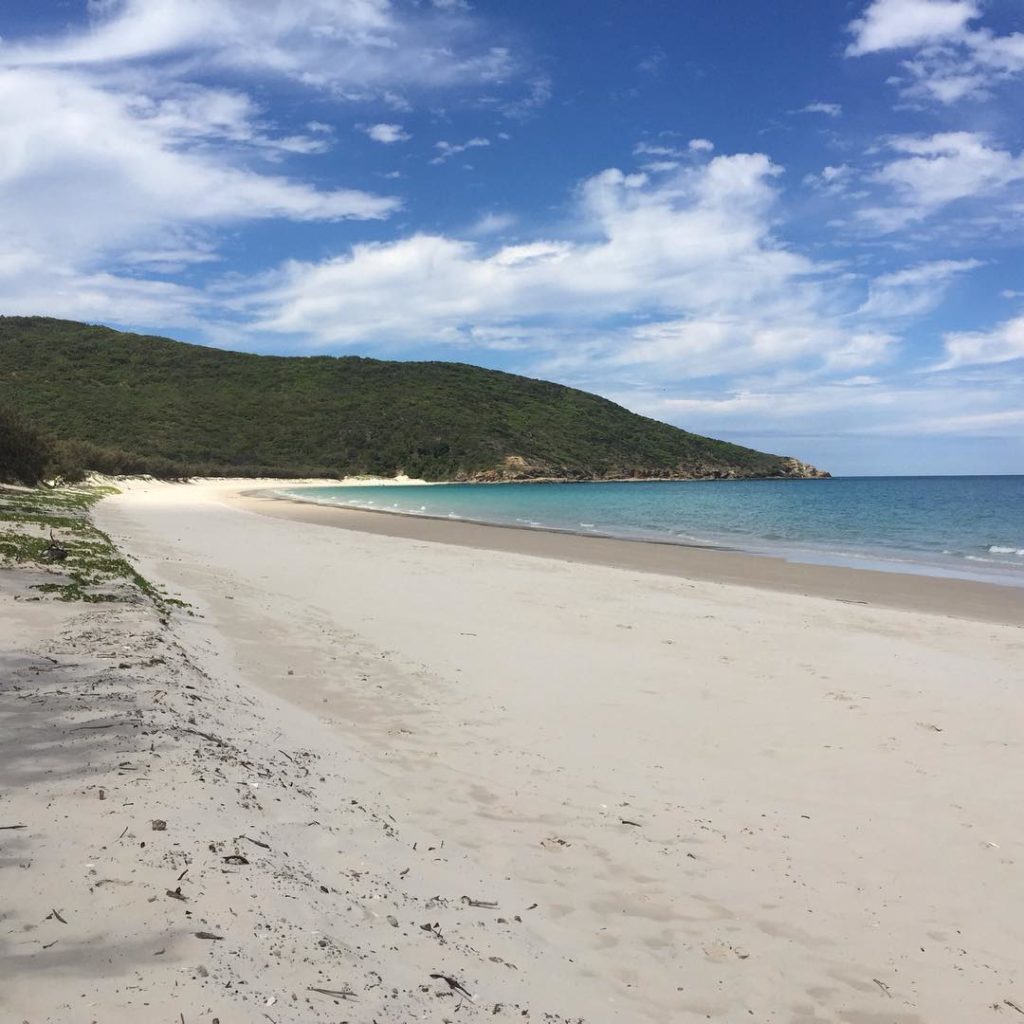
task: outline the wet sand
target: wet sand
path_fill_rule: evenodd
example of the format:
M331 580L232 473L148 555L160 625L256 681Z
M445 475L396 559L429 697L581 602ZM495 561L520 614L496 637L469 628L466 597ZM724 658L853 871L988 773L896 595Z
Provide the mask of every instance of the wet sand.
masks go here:
M379 535L624 569L914 611L1014 625L1024 625L1024 588L947 578L800 563L724 549L615 539L536 529L486 525L435 518L341 508L288 499L266 488L247 490L228 499L238 507L276 517Z

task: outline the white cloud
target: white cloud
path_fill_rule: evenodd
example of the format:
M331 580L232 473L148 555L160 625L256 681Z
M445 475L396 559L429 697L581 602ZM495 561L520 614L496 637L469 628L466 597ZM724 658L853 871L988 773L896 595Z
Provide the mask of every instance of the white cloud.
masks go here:
M339 99L374 97L397 107L408 103L397 91L455 87L495 88L519 72L512 52L484 40L483 21L461 4L427 6L378 0L105 0L89 5L90 24L44 38L0 41L0 128L6 141L0 155L0 302L8 308L45 296L34 309L97 316L124 323L132 311L151 310L163 302L171 319L151 315L149 323L180 323L185 298L198 303L196 292L142 279L217 260L217 241L225 228L269 218L309 221L384 218L402 206L398 199L353 188L316 186L266 165L326 151L335 143L331 125L312 120L301 130L279 131L244 88L249 81L281 78ZM402 127L383 123L368 130L371 137L391 143L407 136ZM28 264L37 276L30 284L14 270ZM79 306L72 300L75 280L81 283Z
M482 137L474 137L461 144L454 144L443 140L435 143L435 148L439 153L429 162L433 164L441 164L454 156L475 148L482 148L491 146L490 139Z
M813 102L800 109L799 113L818 114L822 114L829 117L837 118L842 115L842 106L836 103L820 102Z
M649 156L672 157L681 155L680 151L675 147L662 145L658 145L641 142L635 145L633 149L633 154L639 156Z
M102 67L132 61L198 57L204 67L276 75L342 94L366 94L410 86L442 86L469 81L493 84L512 75L516 62L507 48L481 45L473 21L455 9L401 7L384 0L115 0L96 11L91 29L33 43L0 45L0 62L17 65Z
M713 142L704 138L695 138L688 141L688 149L692 152L711 152L715 149Z
M960 260L945 260L929 262L877 277L870 282L868 297L858 312L862 317L890 320L923 315L935 309L945 296L949 286L957 276L978 268L983 265L978 259Z
M468 234L478 237L499 234L507 230L516 224L517 219L514 215L507 213L498 213L491 211L482 215L469 229Z
M200 291L171 282L119 275L105 271L86 271L53 257L25 251L12 251L0 244L0 302L6 315L36 315L42 313L51 316L113 324L198 326L206 300Z
M6 245L62 254L62 258L86 258L128 243L136 247L173 226L209 224L265 218L320 220L384 217L399 206L395 200L349 189L320 190L283 176L269 175L240 167L227 150L211 143L252 142L244 115L247 108L222 95L191 97L188 103L156 103L144 96L111 93L71 73L39 69L0 70L0 130L6 142L0 153L0 211Z
M393 349L442 344L532 351L532 373L609 381L627 372L654 379L683 380L755 367L810 365L825 373L847 372L887 360L896 338L855 315L857 304L830 271L787 249L773 237L778 168L763 154L720 156L658 179L609 169L582 183L570 236L491 248L462 239L420 234L392 242L356 246L347 254L317 263L290 261L262 291L240 299L240 310L253 316L257 330L307 339L315 346L358 344Z
M409 140L412 136L405 131L401 125L392 123L378 123L363 128L367 135L374 141L384 144L393 144Z
M946 359L934 368L938 370L947 370L969 365L997 364L1024 358L1024 315L1005 321L988 331L964 332L950 332L944 336Z
M997 195L1008 186L1024 181L1024 154L1015 154L990 144L985 134L969 132L948 132L925 137L903 136L890 139L886 147L900 155L879 168L872 176L875 182L891 189L896 201L890 205L869 207L859 211L858 217L884 231L892 231L928 217L948 205L963 200Z
M1018 437L1024 414L1019 397L1006 390L941 377L915 378L912 382L861 375L830 380L751 381L748 386L696 395L653 394L642 390L611 392L607 396L656 418L684 424L701 433L765 438L767 423L775 433L806 438L809 423L815 436L874 437L889 441L902 437L984 435Z
M840 165L827 165L817 174L807 174L803 180L804 184L816 190L832 195L839 195L845 193L854 176L854 171L848 164Z
M997 83L1024 72L1024 32L1000 37L986 27L972 27L984 15L981 6L973 0L872 0L861 18L852 22L849 29L855 37L846 50L847 56L855 57L890 51L912 51L902 63L905 75L893 79L908 97L936 101L948 105L967 98L985 98Z
M981 11L973 0L871 0L862 17L852 22L849 27L855 38L846 49L849 56L860 56L885 50L912 47L962 37L969 22L979 17Z

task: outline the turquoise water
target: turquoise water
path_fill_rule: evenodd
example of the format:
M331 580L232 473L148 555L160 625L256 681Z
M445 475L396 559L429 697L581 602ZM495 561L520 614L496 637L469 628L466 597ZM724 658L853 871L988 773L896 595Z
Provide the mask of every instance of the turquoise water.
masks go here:
M294 488L284 493L307 500L364 509L667 542L721 546L800 561L979 579L1024 587L1024 476L960 477L841 478L821 480L468 485Z

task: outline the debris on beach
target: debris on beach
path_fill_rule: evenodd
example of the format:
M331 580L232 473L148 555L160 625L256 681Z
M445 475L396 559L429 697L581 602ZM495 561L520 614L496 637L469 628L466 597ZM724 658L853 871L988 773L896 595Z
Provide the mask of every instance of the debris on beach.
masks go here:
M86 999L98 1020L116 1012L147 1019L158 1000L172 1006L183 1021L267 1018L278 1024L336 1024L338 1005L359 1003L361 1019L396 1022L427 1017L440 997L457 999L462 1016L522 1020L532 1012L518 992L532 954L500 927L490 935L485 925L503 901L486 876L465 876L465 858L453 861L444 838L421 834L409 844L400 838L396 817L372 795L360 793L333 750L303 745L301 733L285 734L251 693L210 675L178 637L180 622L167 605L144 599L76 603L40 601L37 629L15 661L0 653L0 706L11 751L32 749L31 759L16 753L6 769L1 840L12 866L0 869L0 887L10 895L9 922L25 935L18 957L47 957L48 985L32 986L27 970L0 997L18 1008L17 1019L66 1019L65 1006ZM557 1024L571 1019L546 1006L536 1018ZM203 961L182 972L188 941ZM146 959L145 991L138 987L140 957ZM0 576L0 601L11 600L4 589L10 575ZM465 883L481 885L476 895L465 894ZM424 862L409 868L409 849ZM28 816L46 806L45 820ZM475 1002L486 991L487 1006Z

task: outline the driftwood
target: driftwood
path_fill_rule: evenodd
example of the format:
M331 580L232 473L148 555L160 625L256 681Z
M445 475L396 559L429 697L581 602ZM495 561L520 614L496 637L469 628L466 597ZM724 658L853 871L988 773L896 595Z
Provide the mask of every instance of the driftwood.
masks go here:
M51 529L49 543L42 553L42 559L47 562L62 562L67 559L69 552L55 537Z

